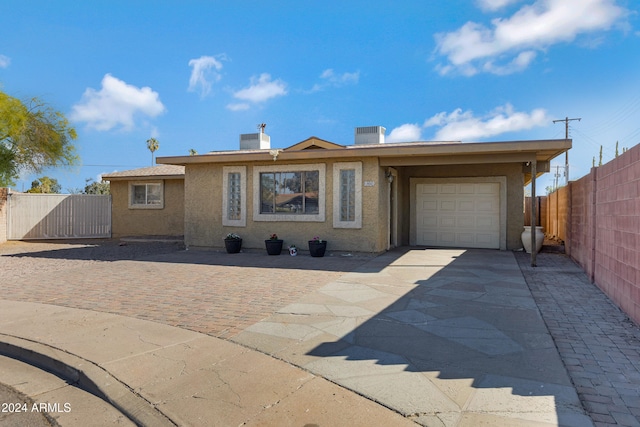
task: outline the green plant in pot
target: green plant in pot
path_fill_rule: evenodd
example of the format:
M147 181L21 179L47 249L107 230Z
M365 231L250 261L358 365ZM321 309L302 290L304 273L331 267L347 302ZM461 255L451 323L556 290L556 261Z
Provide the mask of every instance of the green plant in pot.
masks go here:
M265 245L268 255L280 255L283 245L283 240L278 238L277 234L272 234L269 239L265 240Z
M327 240L323 240L317 236L308 241L310 255L313 257L323 257L325 253L327 244Z
M241 249L242 245L242 238L238 234L234 233L230 233L226 235L224 240L227 253L239 253Z

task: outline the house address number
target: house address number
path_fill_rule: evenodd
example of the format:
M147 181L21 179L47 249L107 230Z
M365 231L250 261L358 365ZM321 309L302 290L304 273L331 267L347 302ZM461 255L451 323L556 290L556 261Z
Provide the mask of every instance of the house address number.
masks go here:
M367 187L371 187L375 186L375 181L364 181L364 186Z

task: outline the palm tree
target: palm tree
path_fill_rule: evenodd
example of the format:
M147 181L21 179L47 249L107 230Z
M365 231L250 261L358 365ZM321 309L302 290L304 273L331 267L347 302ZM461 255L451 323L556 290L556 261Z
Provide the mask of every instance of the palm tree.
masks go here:
M147 145L147 147L150 151L152 155L152 160L151 165L153 166L154 157L154 153L159 147L159 143L156 138L151 138L146 141Z

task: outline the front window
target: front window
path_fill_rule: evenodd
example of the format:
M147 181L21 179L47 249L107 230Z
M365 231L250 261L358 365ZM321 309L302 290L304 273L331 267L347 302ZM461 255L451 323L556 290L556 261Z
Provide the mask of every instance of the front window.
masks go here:
M338 162L333 164L333 201L334 207L333 216L333 224L334 228L362 228L362 162Z
M236 173L229 173L228 178L228 200L227 219L232 220L240 220L242 211L241 198L241 178L240 173L234 172Z
M233 226L246 227L246 166L224 166L223 171L222 212L222 224L225 226Z
M340 171L340 195L339 193L340 201L340 221L355 221L355 169L344 169Z
M316 215L319 211L318 196L319 198L319 171L282 172L265 172L260 174L260 197L261 201L260 210L261 214L309 215Z
M253 215L255 221L284 221L323 222L325 218L325 182L326 164L318 163L316 164L300 164L257 166L253 167Z
M130 186L130 199L129 208L147 208L151 209L156 208L163 208L163 190L161 182L155 182L151 183L132 183Z

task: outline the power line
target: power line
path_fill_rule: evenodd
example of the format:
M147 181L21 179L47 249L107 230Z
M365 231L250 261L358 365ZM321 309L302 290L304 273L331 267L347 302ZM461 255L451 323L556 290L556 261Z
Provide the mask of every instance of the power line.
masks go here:
M620 142L624 144L625 142L626 144L629 139L629 144L634 145L639 141L635 141L636 139L640 139L640 128L636 128L635 130L620 139Z
M611 142L608 142L604 144L596 141L588 135L581 131L575 128L575 132L583 138L580 140L583 140L591 144L592 144L595 149L599 149L600 147L604 147L604 150L609 154L613 155L614 150L610 146Z
M582 119L580 118L573 118L569 119L568 116L565 119L553 120L553 123L561 122L565 121L565 139L569 140L569 122L572 121L579 121ZM568 186L569 180L569 166L568 151L569 150L565 151L565 167L566 183Z
M640 96L637 96L632 99L626 104L617 109L610 118L601 121L588 129L589 133L595 135L609 130L627 119L640 109Z

